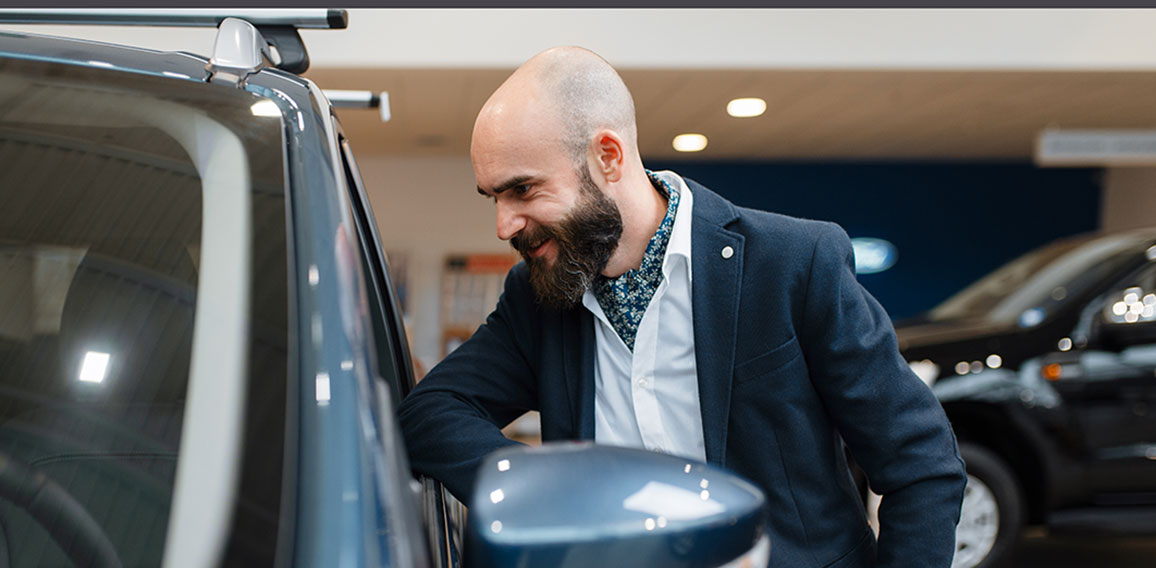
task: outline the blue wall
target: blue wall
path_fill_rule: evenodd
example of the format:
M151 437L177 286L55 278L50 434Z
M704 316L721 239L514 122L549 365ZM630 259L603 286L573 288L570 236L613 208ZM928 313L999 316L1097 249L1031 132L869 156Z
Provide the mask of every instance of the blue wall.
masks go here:
M898 248L898 263L883 273L859 275L859 280L897 320L927 309L997 267L1027 251L1061 237L1098 229L1101 201L1101 169L1040 169L1028 164L975 164L953 163L789 164L734 162L683 162L646 160L648 169L670 169L701 183L739 205L801 217L838 222L853 237L873 237L888 240Z

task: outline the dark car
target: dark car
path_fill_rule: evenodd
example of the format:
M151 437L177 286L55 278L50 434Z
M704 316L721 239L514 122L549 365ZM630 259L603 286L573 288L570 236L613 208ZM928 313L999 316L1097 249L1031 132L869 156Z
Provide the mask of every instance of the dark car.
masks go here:
M81 11L78 15L0 10L0 21L218 26L216 49L207 57L0 30L0 457L0 566L459 566L468 554L480 568L603 559L610 564L692 566L766 562L768 541L762 533L762 494L751 485L709 466L645 452L572 445L505 452L478 476L483 501L471 511L470 546L462 549L460 509L436 481L413 479L396 426L395 405L415 385L404 329L372 212L347 141L326 93L298 74L309 64L297 27L345 27L344 10L252 11L235 18L205 10L172 11Z
M896 322L900 348L917 374L929 382L953 424L969 476L957 538L956 567L994 566L1008 553L1025 524L1044 525L1054 533L1156 534L1156 277L1156 229L1064 239L1031 252L1003 266L916 319Z

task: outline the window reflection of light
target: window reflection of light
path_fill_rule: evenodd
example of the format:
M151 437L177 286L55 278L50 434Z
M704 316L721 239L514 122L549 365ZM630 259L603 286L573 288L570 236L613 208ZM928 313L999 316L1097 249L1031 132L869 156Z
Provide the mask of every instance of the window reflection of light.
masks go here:
M1123 300L1125 303L1130 305L1138 302L1140 298L1138 291L1132 291L1134 290L1139 290L1134 288L1128 290L1124 296Z
M1058 345L1059 350L1065 352L1071 350L1073 344L1071 338L1065 337L1059 340Z
M308 272L308 277L310 285L315 286L319 283L319 271L317 265L310 265Z
M110 354L101 352L89 351L84 356L79 376L79 380L83 382L100 383L103 381L106 375Z
M655 519L651 518L646 518L644 524L647 531L654 531L656 524Z
M665 517L659 516L657 520L657 524L659 528L663 528L667 526L667 521Z
M1124 319L1126 323L1134 323L1138 321L1139 315L1131 311L1124 315Z
M1127 312L1128 308L1126 303L1122 301L1119 301L1113 304L1112 311L1114 315L1121 316Z
M496 534L501 532L502 528L502 523L496 520L491 523L490 528L492 532Z
M276 103L268 99L264 99L253 104L250 108L252 115L259 117L281 117L281 112Z
M502 472L510 470L510 462L507 458L499 461L497 465L497 469Z
M988 367L994 369L999 369L1002 365L1002 357L997 354L991 354L986 358L985 362Z
M492 503L496 504L500 502L504 499L504 493L501 489L497 489L490 493L490 499Z
M691 469L691 464L686 464L684 470L685 473L690 473Z
M983 363L979 361L972 361L969 366L969 373L980 373L983 369Z
M673 521L699 519L725 512L725 507L717 501L709 499L709 492L702 491L708 495L706 499L699 493L674 485L651 481L638 491L624 499L622 506L625 510L638 512L653 516L661 516Z
M1023 311L1019 319L1019 326L1026 328L1036 326L1044 320L1046 313L1044 309L1037 307Z
M343 360L341 363L341 368L346 371L350 371L352 370L354 366L352 361L350 360Z
M701 500L706 501L708 500L710 496L710 492L707 490L702 490L699 495Z
M315 381L316 391L316 399L319 404L323 406L328 405L330 398L330 378L327 372L317 373Z
M959 361L955 366L955 370L957 374L962 375L967 374L970 368L969 364L965 361Z
M700 487L703 489L707 489L709 485L709 481L705 478L700 481Z

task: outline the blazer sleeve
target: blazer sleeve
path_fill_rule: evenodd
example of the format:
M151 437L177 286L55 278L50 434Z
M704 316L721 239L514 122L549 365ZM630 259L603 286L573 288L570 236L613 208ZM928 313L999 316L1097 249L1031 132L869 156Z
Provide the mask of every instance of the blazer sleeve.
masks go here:
M477 468L484 457L495 450L518 443L505 437L500 429L528 411L538 409L535 374L526 354L533 352L531 319L536 308L524 268L520 263L507 276L504 290L496 308L473 336L432 369L399 406L397 414L413 470L441 481L460 501L469 504Z
M813 382L838 430L867 475L871 489L882 496L877 563L881 567L907 566L950 567L954 551L954 541L966 477L953 432L939 402L901 357L890 318L882 307L856 280L852 249L847 234L837 225L824 223L815 242L804 302L803 348Z

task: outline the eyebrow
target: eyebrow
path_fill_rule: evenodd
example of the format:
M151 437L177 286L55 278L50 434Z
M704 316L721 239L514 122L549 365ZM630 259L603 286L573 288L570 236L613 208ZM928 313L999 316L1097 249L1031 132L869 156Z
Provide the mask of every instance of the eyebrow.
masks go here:
M511 188L525 183L533 179L533 177L528 175L522 175L511 178L495 187L492 192L493 196L496 196ZM489 197L492 195L479 186L477 188L478 193L485 197Z

